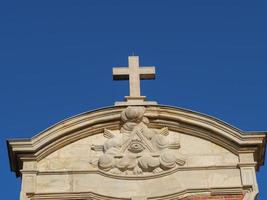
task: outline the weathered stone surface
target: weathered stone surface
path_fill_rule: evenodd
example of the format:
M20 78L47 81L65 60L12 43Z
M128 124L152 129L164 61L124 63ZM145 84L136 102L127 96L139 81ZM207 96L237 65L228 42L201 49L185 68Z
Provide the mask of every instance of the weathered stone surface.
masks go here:
M237 169L227 169L223 170L213 170L177 171L171 175L152 179L134 180L114 179L111 177L107 177L97 174L86 173L78 174L73 173L57 175L53 174L39 175L37 179L37 193L56 192L58 191L63 192L82 192L93 191L98 194L106 196L114 196L124 198L141 195L144 196L159 196L177 193L190 189L199 188L215 188L223 186L226 187L241 187L241 182L239 172Z
M232 188L242 188L240 172L236 167L239 162L238 156L226 149L209 141L196 137L173 131L169 131L167 128L155 129L149 128L149 121L144 115L145 111L145 107L129 107L121 113L121 130L104 130L103 133L84 138L59 149L37 163L37 168L40 173L37 177L37 193L70 192L84 192L93 191L99 195L110 196L114 196L122 198L143 196L147 197L154 196L162 196L170 194L177 194L190 189L198 188L205 189L225 187ZM172 164L168 159L178 159L182 162L169 167L162 165L161 155L166 155L166 162ZM136 165L140 171L134 172ZM130 166L128 167L116 167L120 165ZM160 170L155 172L158 167ZM122 168L126 168L125 172Z
M47 192L45 193L58 192L70 192L72 189L72 175L70 174L65 174L63 175L41 175L37 176L36 187L37 185L36 192L38 193L42 193Z
M192 136L174 132L167 129L151 129L147 127L149 120L143 117L145 110L143 107L128 107L122 114L122 120L123 124L121 130L114 131L105 130L103 134L99 134L85 138L64 147L54 152L38 163L38 170L42 171L61 170L95 170L99 169L113 174L124 175L145 175L161 173L180 166L189 168L192 167L212 167L229 165L234 167L238 162L238 156L237 156L225 149L208 141ZM133 119L127 119L125 112L129 115L133 115ZM139 167L140 172L134 172L135 165ZM128 113L125 111L133 112L135 113ZM138 134L142 135L139 138ZM156 170L158 166L159 171Z
M88 126L86 115L81 117L81 121L74 119L72 125L65 123L61 126L54 128L55 132L49 132L34 139L32 146L40 151L35 152L34 156L23 158L22 178L21 200L60 199L95 199L155 199L196 198L211 199L217 195L234 194L244 194L246 200L254 200L258 192L255 170L260 157L255 157L254 148L250 149L252 142L247 142L246 151L240 151L240 146L244 145L245 137L239 141L242 136L233 132L228 135L229 127L218 127L218 121L213 124L207 122L200 128L196 127L204 120L202 115L199 121L191 119L198 115L190 113L185 117L185 113L175 113L173 109L154 107L134 107L122 108L116 107L108 111L104 111L98 115L93 113ZM72 126L77 126L74 132L70 132ZM42 141L50 141L47 145L42 145ZM58 138L61 138L59 143L54 143ZM255 144L261 144L256 139ZM226 132L219 132L225 128ZM234 144L240 142L239 146Z

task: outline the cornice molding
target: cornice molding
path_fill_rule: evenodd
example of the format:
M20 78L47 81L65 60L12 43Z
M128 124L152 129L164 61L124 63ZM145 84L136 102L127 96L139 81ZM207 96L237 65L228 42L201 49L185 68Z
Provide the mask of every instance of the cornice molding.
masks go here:
M247 188L237 187L239 188L235 187L230 188L226 187L228 188L207 188L189 189L173 194L164 196L148 197L144 197L144 199L159 200L166 200L181 199L192 196L197 196L195 197L202 196L208 196L229 195L244 195L244 191L247 191ZM134 198L127 198L109 197L101 195L91 192L76 192L78 193L72 192L74 193L28 193L27 195L30 199L31 200L35 200L56 199L60 199L73 200L78 198L79 199L105 200L130 200Z
M146 111L145 116L149 118L151 127L161 128L167 126L169 130L192 135L215 143L227 149L237 155L241 153L253 153L255 158L257 170L264 162L264 158L266 142L266 132L244 132L224 122L213 117L189 110L167 106L159 105L155 106L146 106ZM71 143L94 134L102 133L104 129L117 130L120 128L120 114L125 107L126 106L117 106L115 107L109 107L83 113L68 119L62 121L47 129L30 139L22 139L8 140L7 143L9 155L11 170L15 172L17 176L20 176L20 171L22 168L22 162L26 160L32 160L39 161L53 152Z
M163 173L156 174L150 175L138 176L134 175L130 176L117 175L113 174L109 174L105 172L102 170L97 169L93 170L53 170L49 171L49 170L44 171L36 170L20 170L21 174L34 174L42 176L43 175L55 175L84 174L99 174L99 175L115 179L124 180L145 180L157 178L162 177L176 173L178 171L195 171L206 170L204 171L211 170L218 170L225 169L223 170L232 169L237 169L239 165L224 165L218 166L220 165L213 165L215 166L197 167L177 167L176 169L167 171Z

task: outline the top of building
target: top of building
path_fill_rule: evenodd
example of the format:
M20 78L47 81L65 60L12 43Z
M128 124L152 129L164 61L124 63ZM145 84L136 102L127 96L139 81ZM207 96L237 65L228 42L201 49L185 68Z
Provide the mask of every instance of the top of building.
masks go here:
M155 67L140 67L138 56L129 56L129 67L113 68L113 76L115 80L129 80L130 95L125 97L125 102L116 102L114 106L83 113L60 122L29 139L12 139L7 142L11 170L22 177L21 200L60 199L67 199L134 200L160 199L164 200L177 199L239 199L253 200L257 199L258 190L256 172L264 163L266 144L266 132L244 132L217 119L200 113L184 109L160 105L155 102L147 101L140 91L140 79L155 79Z

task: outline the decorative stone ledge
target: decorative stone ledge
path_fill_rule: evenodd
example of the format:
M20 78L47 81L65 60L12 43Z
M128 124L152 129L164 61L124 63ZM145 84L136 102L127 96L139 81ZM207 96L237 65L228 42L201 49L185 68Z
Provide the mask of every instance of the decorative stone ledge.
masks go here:
M242 195L220 195L212 196L208 196L202 195L204 196L192 196L183 198L180 200L243 200L244 196Z

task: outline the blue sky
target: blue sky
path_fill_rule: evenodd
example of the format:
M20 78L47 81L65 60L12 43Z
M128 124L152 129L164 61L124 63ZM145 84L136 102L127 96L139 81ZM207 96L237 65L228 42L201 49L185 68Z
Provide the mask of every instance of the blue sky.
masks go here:
M127 56L133 53L140 56L140 64L145 65L156 65L157 79L153 81L142 81L142 94L147 96L149 100L155 100L162 104L186 108L211 115L245 131L267 131L266 115L267 109L267 24L267 1L229 0L149 0L145 1L109 0L94 0L80 1L59 0L55 1L0 1L0 114L1 160L1 196L5 199L19 199L20 181L10 172L5 141L8 138L28 138L59 121L82 112L111 105L128 94L128 82L112 82L112 66L127 66ZM263 166L258 174L261 200L267 200L267 166Z

